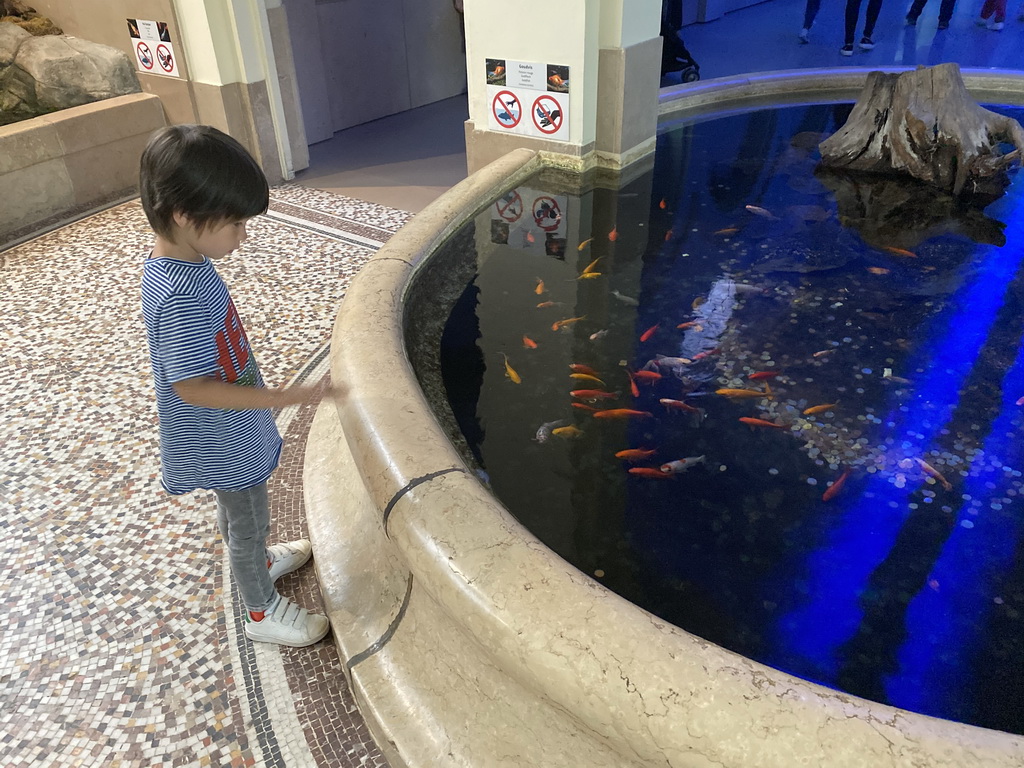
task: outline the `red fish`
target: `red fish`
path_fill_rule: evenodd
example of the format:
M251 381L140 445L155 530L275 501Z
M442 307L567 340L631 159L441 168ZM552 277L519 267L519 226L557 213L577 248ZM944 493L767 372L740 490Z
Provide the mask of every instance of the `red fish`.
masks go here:
M630 383L630 387L631 393L633 397L640 397L640 392L632 373L627 371Z
M614 457L632 462L646 459L655 454L657 450L651 449L628 449L617 452Z
M852 471L851 469L847 468L831 486L827 488L822 496L822 500L827 502L836 496L841 490Z
M753 427L754 426L782 429L789 429L788 425L781 425L773 422L758 418L748 417L742 417L738 420Z
M617 397L618 393L611 393L601 390L588 390L583 389L579 390L574 390L570 392L571 397L587 400L606 399L613 399Z
M640 337L640 342L645 342L649 340L653 335L655 331L659 328L659 324L656 324L645 331Z
M908 250L900 248L894 247L885 247L882 249L892 254L910 258L917 258L916 254Z
M664 238L665 242L670 241L673 235L673 229L668 229L665 234Z
M662 198L659 204L660 209L665 210L667 207L667 203L665 198Z
M530 232L526 232L526 240L530 243L534 243L536 239L534 235Z
M689 322L684 322L677 325L676 328L680 330L684 330L692 328L699 326L699 321L687 321Z
M538 345L536 342L531 339L525 334L523 337L523 344L524 348L529 349L536 349Z
M716 349L711 350L699 353L693 356L692 360L695 361L717 354L720 350Z
M579 409L588 411L595 412L599 409L581 403L577 403L573 402L575 403L571 403L572 407Z
M778 371L762 371L760 372L756 372L748 376L750 380L754 381L771 379L778 376L782 373Z
M649 412L630 409L609 409L597 411L593 414L594 418L612 418L616 419L620 418L639 417L650 417L653 415Z
M643 477L666 479L671 479L673 475L663 472L658 469L647 467L635 467L630 469L627 471L631 474Z
M608 235L608 239L613 242L617 240L618 236L617 227L613 227L613 229Z
M730 235L738 232L738 227L727 227L713 232L714 235Z
M573 372L590 375L595 377L599 376L598 372L589 366L583 364L571 363L568 368Z
M652 383L661 379L662 375L658 372L646 370L632 372L633 377L645 383Z

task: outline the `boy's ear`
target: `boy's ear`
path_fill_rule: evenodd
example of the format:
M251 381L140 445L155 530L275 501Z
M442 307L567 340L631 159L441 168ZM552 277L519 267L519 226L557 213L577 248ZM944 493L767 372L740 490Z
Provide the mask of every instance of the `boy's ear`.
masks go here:
M187 227L190 223L188 216L182 212L176 210L173 214L173 221L179 228L183 228Z

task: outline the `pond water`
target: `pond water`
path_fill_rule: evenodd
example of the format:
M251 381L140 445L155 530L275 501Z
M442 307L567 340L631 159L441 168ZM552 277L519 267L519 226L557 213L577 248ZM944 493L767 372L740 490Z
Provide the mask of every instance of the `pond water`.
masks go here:
M617 190L597 189L575 196L538 178L511 192L475 221L476 271L444 328L441 365L449 401L481 477L514 515L559 555L619 594L679 627L760 662L834 688L905 709L1020 734L1024 729L1024 582L1021 424L1024 419L1024 250L1024 179L1014 175L1006 194L983 208L965 208L916 186L816 175L819 141L844 123L851 105L814 105L752 111L673 127L660 134L654 170Z

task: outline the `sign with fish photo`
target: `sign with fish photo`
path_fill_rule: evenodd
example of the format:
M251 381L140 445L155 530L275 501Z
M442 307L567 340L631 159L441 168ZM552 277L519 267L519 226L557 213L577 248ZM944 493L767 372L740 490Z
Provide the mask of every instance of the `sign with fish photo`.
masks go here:
M563 141L569 141L568 121L570 84L568 66L487 58L485 68L488 104L488 129L496 131Z

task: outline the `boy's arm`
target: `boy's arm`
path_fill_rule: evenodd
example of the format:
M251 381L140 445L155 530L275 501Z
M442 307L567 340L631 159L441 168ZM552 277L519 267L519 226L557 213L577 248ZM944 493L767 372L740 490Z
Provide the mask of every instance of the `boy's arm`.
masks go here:
M197 407L237 410L277 408L304 403L318 391L318 387L298 386L276 388L240 386L209 377L196 377L173 383L174 390L183 401ZM337 387L328 387L323 392L324 397L339 399L342 393Z

